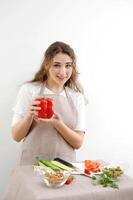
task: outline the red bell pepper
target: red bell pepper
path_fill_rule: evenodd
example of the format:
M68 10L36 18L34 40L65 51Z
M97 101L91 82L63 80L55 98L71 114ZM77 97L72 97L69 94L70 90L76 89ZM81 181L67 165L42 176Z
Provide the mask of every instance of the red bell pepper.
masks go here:
M51 118L52 117L54 112L53 109L53 99L49 98L38 98L35 100L40 101L40 104L38 106L42 108L39 110L38 111L38 117L41 118Z

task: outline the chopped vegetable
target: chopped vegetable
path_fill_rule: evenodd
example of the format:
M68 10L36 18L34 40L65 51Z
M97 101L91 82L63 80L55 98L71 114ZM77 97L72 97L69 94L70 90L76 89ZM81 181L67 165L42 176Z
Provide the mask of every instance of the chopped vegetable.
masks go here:
M109 167L111 168L105 168L103 171L105 172L103 173L110 177L115 179L123 174L123 173L122 169L118 166L119 167L111 167L113 168Z
M53 172L55 173L51 172L46 172L45 175L46 178L47 176L47 180L48 180L50 184L57 184L61 183L64 178L64 174L61 172L55 172L57 173Z
M73 181L74 177L72 175L70 176L69 177L65 183L65 184L69 184Z
M85 162L85 168L84 172L88 174L92 173L90 172L96 173L101 171L100 167L101 167L100 163L95 161L87 160L85 160L84 164Z
M120 167L114 167L112 168L105 168L102 172L101 174L96 177L97 176L92 176L92 182L94 185L98 185L99 184L103 186L103 187L107 187L109 186L115 189L118 189L119 187L117 183L116 182L116 178L122 175L123 173L123 172Z

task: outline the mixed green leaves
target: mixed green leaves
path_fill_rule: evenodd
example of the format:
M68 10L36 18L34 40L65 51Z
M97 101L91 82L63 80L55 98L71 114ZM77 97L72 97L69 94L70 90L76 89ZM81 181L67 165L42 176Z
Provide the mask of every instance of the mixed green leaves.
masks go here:
M123 172L120 167L114 167L112 168L105 168L102 172L102 173L96 176L92 176L92 181L93 185L102 185L104 187L109 187L107 186L114 188L114 189L118 189L119 187L119 186L116 180L117 180L117 178L123 174Z
M115 183L115 181L111 178L106 175L106 174L103 173L101 174L97 177L96 176L92 176L92 181L93 185L102 185L104 187L108 187L109 186L115 189L118 189L119 187L117 183Z

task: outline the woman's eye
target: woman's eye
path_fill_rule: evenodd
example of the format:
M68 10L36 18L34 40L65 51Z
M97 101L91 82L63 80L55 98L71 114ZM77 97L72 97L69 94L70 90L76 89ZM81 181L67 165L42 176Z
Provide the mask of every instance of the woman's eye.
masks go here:
M57 64L54 64L56 65L52 65L57 68L61 66Z
M66 69L67 68L73 67L70 65L66 65Z

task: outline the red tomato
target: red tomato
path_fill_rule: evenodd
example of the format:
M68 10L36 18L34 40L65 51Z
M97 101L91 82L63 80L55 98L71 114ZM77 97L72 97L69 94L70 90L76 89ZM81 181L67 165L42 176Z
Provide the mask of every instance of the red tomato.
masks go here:
M100 170L100 163L99 162L95 162L90 160L85 160L84 164L85 162L85 173L87 173L87 174L92 172L95 173L99 172Z
M90 174L90 172L91 170L86 168L84 171L86 174Z
M69 184L73 181L74 177L72 175L70 176L69 177L66 181L65 184Z
M91 163L91 161L89 160L85 160L85 167L90 167Z
M95 168L91 170L94 174L95 173L102 171L98 168Z

